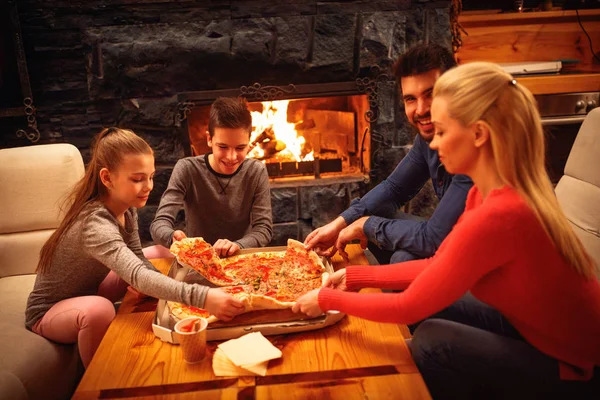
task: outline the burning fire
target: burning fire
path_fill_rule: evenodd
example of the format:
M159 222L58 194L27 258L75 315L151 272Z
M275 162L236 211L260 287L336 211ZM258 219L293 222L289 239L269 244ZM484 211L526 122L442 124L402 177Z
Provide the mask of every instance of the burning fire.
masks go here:
M313 160L313 150L306 154L304 136L298 136L294 123L287 122L287 111L290 100L281 100L269 102L271 101L262 102L263 108L263 112L251 112L253 129L250 140L252 150L248 153L248 157L265 160L266 159L272 159L278 161L309 161Z

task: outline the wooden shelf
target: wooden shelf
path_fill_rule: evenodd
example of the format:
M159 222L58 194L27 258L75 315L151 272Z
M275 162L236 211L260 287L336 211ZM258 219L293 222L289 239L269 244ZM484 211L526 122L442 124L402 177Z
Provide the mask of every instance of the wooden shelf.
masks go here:
M574 10L561 10L559 11L519 12L505 13L475 13L463 12L459 17L459 21L463 27L502 25L542 24L548 23L567 22L577 22L577 12ZM597 21L600 16L600 9L592 9L588 10L578 10L579 17L582 22L587 21Z
M595 74L562 75L548 76L538 76L516 77L517 81L525 86L534 94L546 94L600 91L600 73Z

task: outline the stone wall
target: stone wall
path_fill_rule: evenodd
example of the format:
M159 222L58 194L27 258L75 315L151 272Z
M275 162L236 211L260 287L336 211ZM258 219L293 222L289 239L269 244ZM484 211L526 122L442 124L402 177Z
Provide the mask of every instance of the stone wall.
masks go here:
M155 150L157 171L154 190L142 217L141 234L148 241L147 227L167 183L174 163L184 155L180 125L177 120L176 94L181 92L226 89L255 83L278 85L349 81L372 75L374 70L389 75L393 60L414 43L432 41L450 47L449 1L407 0L366 0L327 1L305 0L198 0L176 1L141 0L22 0L17 3L40 137L39 143L69 142L77 146L87 159L91 137L103 127L116 125L131 128L146 139ZM371 185L384 179L409 149L415 134L406 122L393 80L383 80L378 86L378 119L371 124ZM304 232L325 223L347 207L350 195L359 195L369 188L366 182L341 188L335 185L304 192L312 196L303 207L294 230ZM32 144L13 133L24 124L19 118L0 119L0 147L26 146ZM278 188L273 193L275 220L282 206L275 203L292 192ZM318 197L328 192L333 196L320 207ZM431 207L427 196L423 210Z

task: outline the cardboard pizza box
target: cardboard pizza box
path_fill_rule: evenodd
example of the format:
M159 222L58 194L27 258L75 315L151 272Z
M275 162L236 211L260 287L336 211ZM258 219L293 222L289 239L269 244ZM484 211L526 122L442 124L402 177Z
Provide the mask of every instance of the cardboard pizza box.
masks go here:
M316 318L310 318L305 315L293 313L290 309L282 309L278 310L258 310L239 315L229 322L217 321L208 325L207 333L207 341L227 340L240 337L251 332L260 332L264 335L276 335L320 329L335 324L343 318L346 314L336 311L329 311L323 315ZM157 306L152 328L156 337L166 342L178 344L177 337L173 331L175 320L170 314L166 300L159 300ZM191 269L181 265L174 259L168 275L178 281L201 284L211 287L218 287L206 280L202 275ZM283 246L247 249L240 250L240 254L247 254L257 252L285 252L287 247ZM333 268L329 258L321 257L327 272L333 273Z

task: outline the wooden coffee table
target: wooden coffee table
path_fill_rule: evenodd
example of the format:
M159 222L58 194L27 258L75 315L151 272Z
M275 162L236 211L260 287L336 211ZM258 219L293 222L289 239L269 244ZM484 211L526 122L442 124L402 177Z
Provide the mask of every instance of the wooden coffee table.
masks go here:
M276 399L337 398L346 400L384 398L431 399L430 395L406 345L400 325L379 323L348 316L333 326L313 331L268 337L274 345L282 350L283 358L270 361L266 377L216 377L212 370L212 356L218 342L209 342L207 357L203 362L192 365L184 363L179 346L163 342L154 336L151 328L156 300L148 299L139 300L128 294L74 394L73 399L153 398L168 399ZM332 260L335 269L352 264L369 264L359 245L348 245L350 263L345 263L337 254ZM165 274L171 263L171 258L152 261Z

